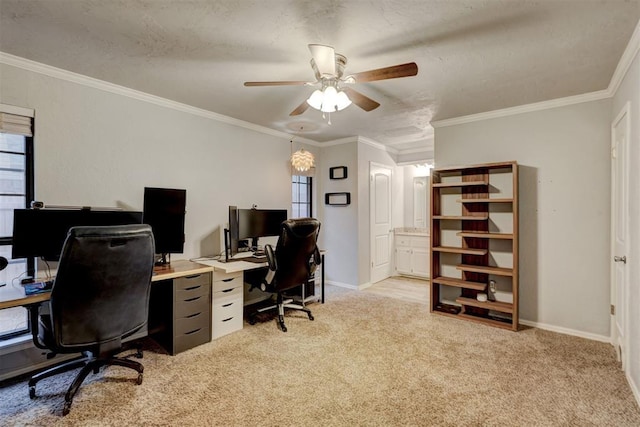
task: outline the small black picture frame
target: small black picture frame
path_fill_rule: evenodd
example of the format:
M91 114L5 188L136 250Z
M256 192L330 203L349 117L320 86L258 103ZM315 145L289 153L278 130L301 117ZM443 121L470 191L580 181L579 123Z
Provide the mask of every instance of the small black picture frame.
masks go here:
M351 200L350 193L348 192L337 192L335 193L325 193L325 204L335 206L346 206L350 204Z
M340 166L336 167L332 167L329 169L330 175L330 179L335 180L342 179L346 179L348 175L347 174L347 167L345 166Z

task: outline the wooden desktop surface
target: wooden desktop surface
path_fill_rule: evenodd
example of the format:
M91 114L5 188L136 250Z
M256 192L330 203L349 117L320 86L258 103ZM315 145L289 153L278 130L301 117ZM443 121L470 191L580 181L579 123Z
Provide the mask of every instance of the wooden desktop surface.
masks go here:
M154 272L151 281L154 282L165 280L213 271L213 267L186 260L176 260L165 266L158 266L154 267ZM37 294L15 299L0 301L0 309L31 305L50 300L50 292L45 292ZM23 292L25 289L20 286Z

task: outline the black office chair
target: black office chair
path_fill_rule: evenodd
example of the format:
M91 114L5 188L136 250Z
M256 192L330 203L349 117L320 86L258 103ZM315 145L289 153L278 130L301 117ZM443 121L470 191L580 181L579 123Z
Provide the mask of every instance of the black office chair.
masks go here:
M108 365L120 365L138 371L137 384L142 384L143 366L136 361L115 357L122 349L122 340L142 328L147 322L151 279L154 261L154 241L151 227L147 225L125 225L123 226L75 227L70 229L64 244L49 303L50 314L40 314L37 307L31 307L32 331L34 343L37 347L50 350L49 358L56 354L83 353L84 358L59 365L35 375L28 381L30 398L35 398L35 385L40 380L76 367L83 366L66 392L63 415L69 412L74 396L84 380L91 371L98 373L100 367Z
M278 308L278 322L282 331L287 331L284 321L284 308L300 310L306 312L310 320L314 320L313 316L309 309L301 305L294 304L292 299L285 299L284 292L298 286L306 284L321 262L320 253L316 243L320 228L320 222L313 218L286 219L281 225L281 230L276 247L275 254L271 245L265 245L265 251L269 267L269 271L260 285L260 289L265 292L276 293L276 304L271 306L262 308L253 313L249 317L250 324L255 324L257 314L274 308Z

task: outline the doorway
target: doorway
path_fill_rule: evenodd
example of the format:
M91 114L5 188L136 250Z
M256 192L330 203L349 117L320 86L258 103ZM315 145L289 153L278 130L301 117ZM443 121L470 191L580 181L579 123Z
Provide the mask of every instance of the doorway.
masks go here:
M374 283L387 278L391 276L392 264L392 209L391 205L392 187L392 171L390 167L383 165L370 162L370 240L371 244L370 253L371 264L370 279L370 283Z
M611 192L612 196L611 209L611 306L611 333L612 341L624 371L628 370L628 305L629 279L626 256L629 252L629 170L628 165L629 161L630 105L628 102L612 123L611 138Z

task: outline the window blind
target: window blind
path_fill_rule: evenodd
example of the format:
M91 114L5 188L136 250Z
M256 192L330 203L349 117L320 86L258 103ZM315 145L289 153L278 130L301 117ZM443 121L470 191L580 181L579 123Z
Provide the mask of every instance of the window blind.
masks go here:
M32 127L32 118L30 117L23 116L4 112L0 112L0 132L7 133L23 135L29 137L33 136Z

